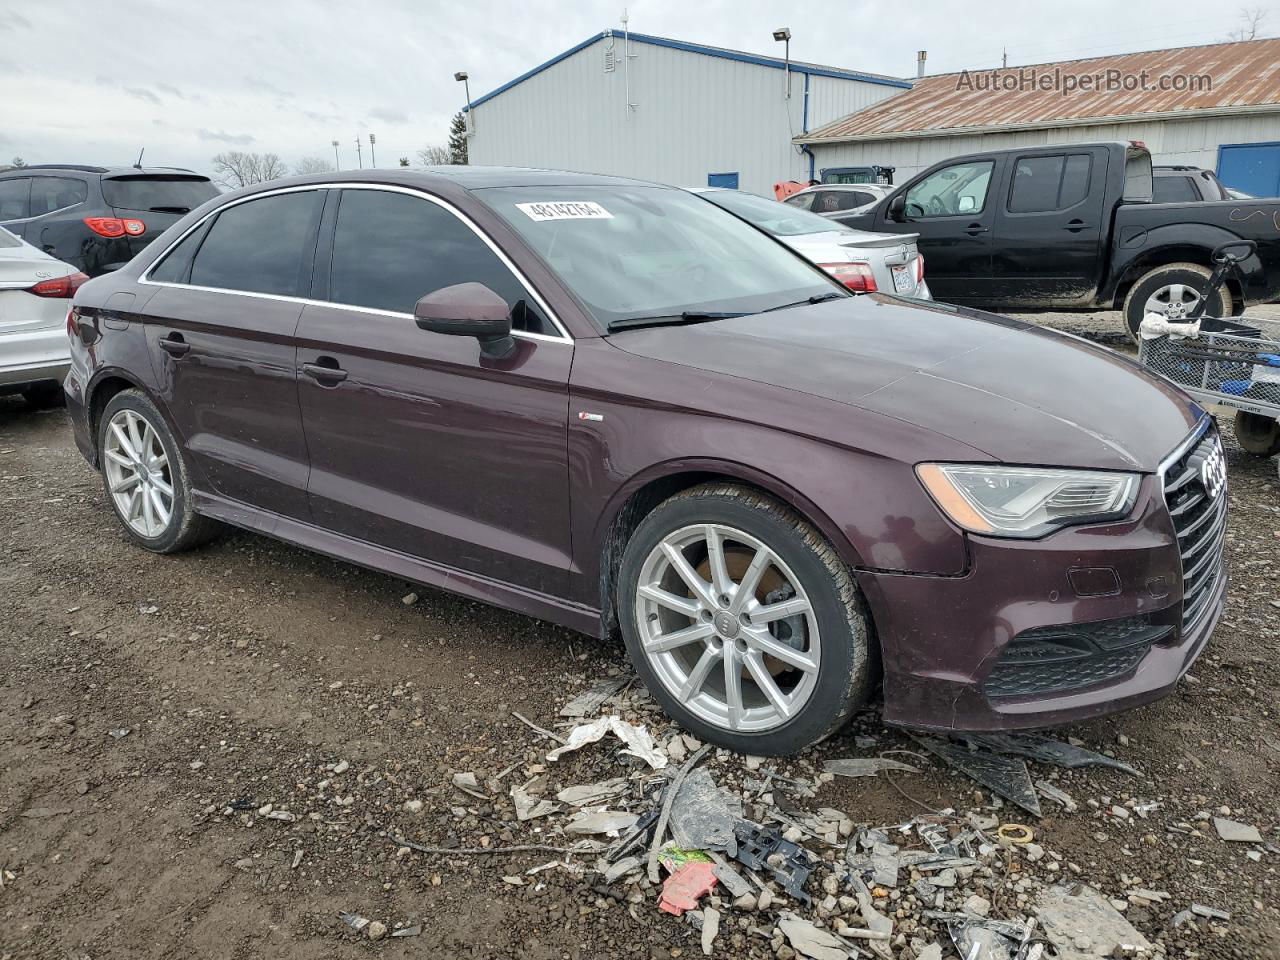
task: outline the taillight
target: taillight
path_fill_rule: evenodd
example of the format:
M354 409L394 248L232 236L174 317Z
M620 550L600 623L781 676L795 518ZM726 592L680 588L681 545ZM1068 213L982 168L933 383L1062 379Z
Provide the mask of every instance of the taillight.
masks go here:
M819 264L823 269L849 289L858 292L876 292L878 288L873 273L869 264L856 262Z
M140 236L144 234L146 229L145 223L141 220L130 218L98 217L86 217L83 221L91 230L101 236L109 238L118 238L126 235L131 236Z
M917 255L916 270L916 280L917 284L923 282L924 278L924 265L925 263L923 255L919 254Z
M86 274L77 272L68 276L42 281L27 289L29 293L45 298L66 299L71 298L83 283L90 279Z

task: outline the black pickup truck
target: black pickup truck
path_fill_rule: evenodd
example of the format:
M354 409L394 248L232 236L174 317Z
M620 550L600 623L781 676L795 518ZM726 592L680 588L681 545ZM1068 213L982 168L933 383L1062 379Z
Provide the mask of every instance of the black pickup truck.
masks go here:
M836 219L852 227L875 232L917 233L931 291L938 300L980 307L1025 311L1121 309L1133 334L1147 311L1165 312L1171 302L1180 301L1188 311L1201 296L1211 269L1210 251L1231 239L1257 240L1257 253L1239 265L1239 273L1208 305L1208 315L1238 314L1248 304L1280 298L1280 199L1152 203L1152 158L1143 144L1135 141L1031 147L979 153L946 160L916 175L868 211Z

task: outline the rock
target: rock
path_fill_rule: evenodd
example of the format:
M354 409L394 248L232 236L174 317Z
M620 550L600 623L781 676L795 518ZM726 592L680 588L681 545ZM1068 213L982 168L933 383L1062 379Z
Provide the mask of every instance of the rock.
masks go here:
M733 908L737 910L752 912L758 909L758 898L749 892L735 898L732 902Z
M402 597L402 603L407 606L411 606L417 602L419 598L415 592L411 592Z
M1210 919L1229 920L1232 915L1228 912L1196 903L1192 903L1190 909L1193 914Z
M1042 895L1039 907L1039 917L1047 939L1056 947L1060 960L1088 960L1111 956L1123 945L1132 945L1148 951L1153 950L1153 945L1098 893L1082 883L1071 889L1061 886L1051 888Z
M801 955L816 960L847 960L850 952L837 937L794 914L783 914L778 925L794 950Z
M701 942L703 954L707 956L712 955L714 942L719 931L720 915L716 909L708 906L703 911L703 924Z
M420 813L423 809L424 803L420 800L414 799L406 801L403 805L403 809L407 812L415 814Z
M687 756L687 752L681 737L675 735L667 744L665 749L670 760L675 763L682 763Z
M983 897L976 895L972 895L965 901L963 906L965 911L976 916L982 917L986 917L990 914L991 905L990 901Z
M73 813L72 809L68 807L35 807L24 811L20 816L31 819L45 819Z
M340 775L344 773L349 769L350 765L348 761L342 760L337 763L333 768L333 773L336 775Z
M774 896L769 888L763 888L757 899L757 908L761 911L767 910L773 904Z
M1231 842L1262 843L1262 838L1257 828L1253 826L1221 818L1216 816L1213 820L1214 826L1220 838L1225 841Z
M378 941L384 938L387 933L387 928L385 924L376 920L372 920L368 925L366 929L368 938L372 941Z

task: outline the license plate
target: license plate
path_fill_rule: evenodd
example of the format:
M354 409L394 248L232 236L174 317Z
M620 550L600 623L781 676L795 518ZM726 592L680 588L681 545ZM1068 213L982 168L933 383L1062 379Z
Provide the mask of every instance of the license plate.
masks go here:
M904 265L892 266L892 274L895 292L900 293L905 293L913 289L915 285L913 277L908 267Z

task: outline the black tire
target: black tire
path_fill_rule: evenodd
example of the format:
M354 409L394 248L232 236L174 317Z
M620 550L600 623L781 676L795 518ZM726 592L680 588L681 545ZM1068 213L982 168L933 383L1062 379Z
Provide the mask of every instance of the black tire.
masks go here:
M1143 275L1128 291L1123 304L1123 313L1130 336L1137 342L1139 327L1143 319L1147 300L1162 288L1174 284L1181 284L1192 287L1201 292L1206 289L1211 272L1208 268L1192 263L1175 263L1154 268ZM1224 285L1221 290L1211 296L1204 315L1216 317L1232 316L1233 300L1229 289Z
M35 409L47 409L62 405L65 401L65 395L61 383L52 380L37 382L26 387L20 392L28 405Z
M209 541L221 531L221 525L209 518L197 514L191 504L189 473L180 447L156 405L142 391L131 389L116 394L107 404L100 417L96 441L104 489L108 502L129 539L142 548L155 553L166 554L188 550ZM126 408L143 418L156 434L167 458L169 467L169 482L173 489L173 504L169 522L159 535L151 537L144 536L132 527L120 510L111 491L105 463L106 434L113 416Z
M1234 432L1239 446L1250 454L1261 457L1271 457L1280 454L1280 422L1273 418L1237 409L1234 418Z
M876 653L862 598L851 573L824 537L796 513L755 490L732 484L716 483L696 487L671 497L646 516L626 545L618 580L616 600L620 624L629 655L644 683L670 716L702 740L746 754L774 756L793 754L838 730L872 693ZM635 600L644 561L670 533L698 523L724 524L736 528L766 544L799 580L811 604L822 641L815 688L796 714L782 724L762 732L738 732L707 722L687 709L664 685L643 652Z

